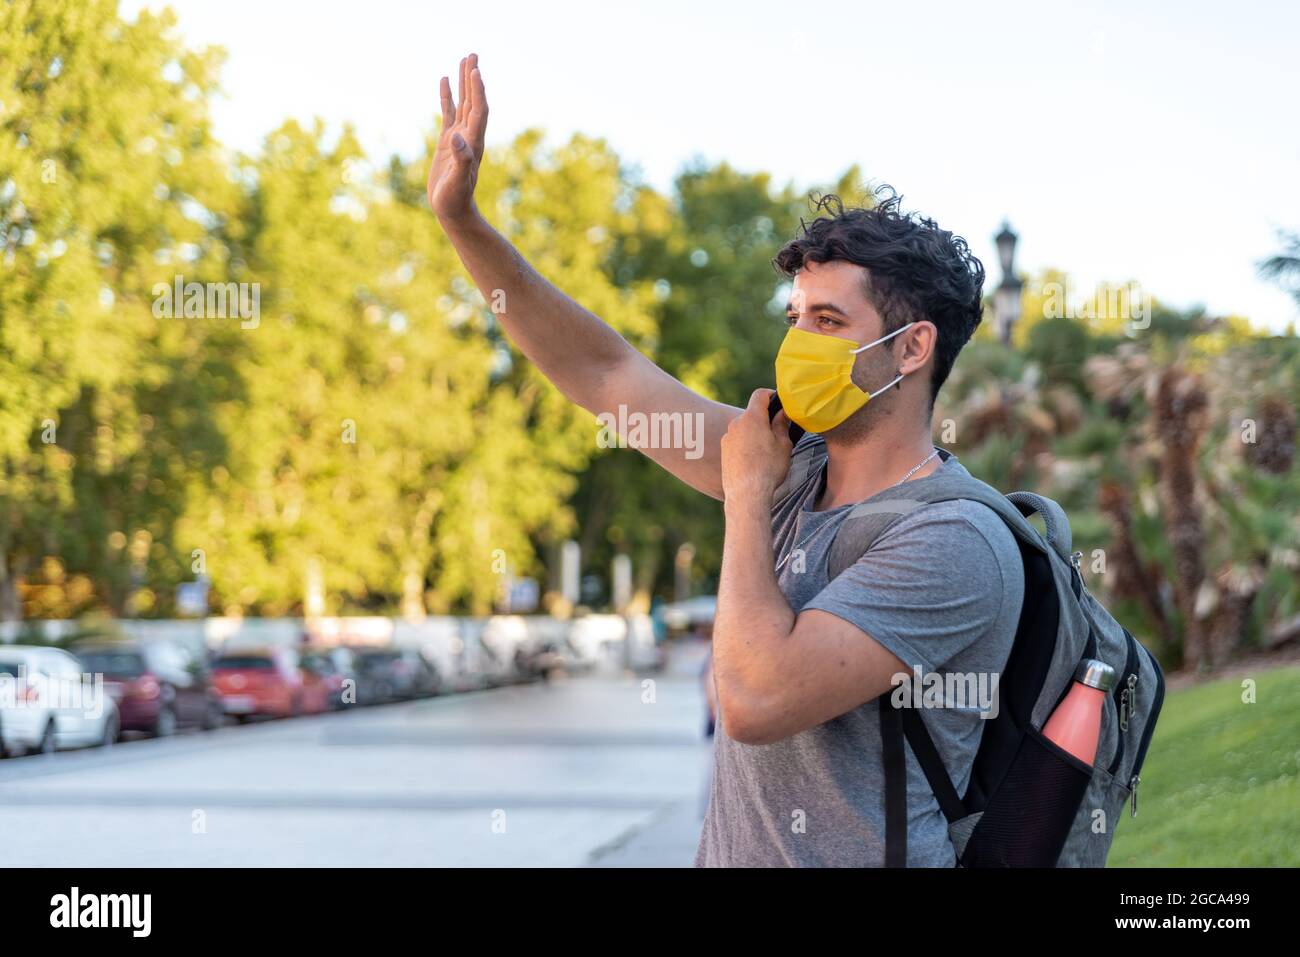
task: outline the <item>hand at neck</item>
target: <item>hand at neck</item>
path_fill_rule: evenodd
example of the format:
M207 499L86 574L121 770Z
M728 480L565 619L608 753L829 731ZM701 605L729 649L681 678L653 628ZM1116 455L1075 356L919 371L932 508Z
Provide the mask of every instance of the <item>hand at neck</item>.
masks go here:
M862 501L897 483L935 450L928 420L918 425L914 421L905 425L896 417L891 416L886 418L864 436L848 440L838 438L832 433L825 437L828 456L824 489L815 507L818 512ZM942 465L941 459L936 457L910 476L912 480L929 475Z

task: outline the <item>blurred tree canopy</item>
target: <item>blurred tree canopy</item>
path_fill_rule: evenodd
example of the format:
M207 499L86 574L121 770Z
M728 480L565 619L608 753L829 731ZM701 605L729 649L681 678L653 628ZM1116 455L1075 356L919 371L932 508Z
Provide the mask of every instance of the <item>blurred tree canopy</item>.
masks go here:
M615 554L632 556L639 602L671 594L676 551L691 544L695 588L712 589L722 546L721 510L632 451L598 448L596 420L563 399L512 347L428 211L423 190L434 137L413 160L372 164L351 134L286 121L253 156L233 154L213 138L208 115L222 54L182 46L169 13L122 20L112 0L14 0L0 12L0 618L175 614L175 586L201 577L211 582L214 610L244 614L490 612L510 575L546 576L547 557L565 537L580 540L585 571L605 577ZM1050 300L1070 279L1052 269L1026 282L1022 318L1009 349L982 330L963 354L936 407L936 439L998 488L1033 488L1060 499L1070 512L1087 582L1170 661L1198 664L1300 636L1300 467L1295 458L1300 357L1295 336L1264 336L1243 319L1150 304L1144 323L1131 322L1135 283L1090 291L1075 318ZM556 146L532 129L489 154L478 190L481 208L540 271L693 389L738 406L772 378L788 291L769 261L808 212L807 192L725 164L690 163L666 196L639 181L602 140L578 135ZM1296 261L1293 237L1263 271L1291 283ZM863 202L859 169L820 187ZM210 307L214 288L228 294L224 311Z

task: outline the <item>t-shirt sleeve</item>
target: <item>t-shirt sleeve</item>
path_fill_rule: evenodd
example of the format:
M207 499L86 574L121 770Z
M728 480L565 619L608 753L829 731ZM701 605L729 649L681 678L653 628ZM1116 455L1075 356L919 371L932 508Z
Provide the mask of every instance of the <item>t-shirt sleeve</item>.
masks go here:
M908 516L884 534L862 557L831 582L801 610L820 609L853 624L898 657L910 670L919 666L924 673L941 669L952 657L995 629L1005 596L1005 553L1001 557L982 528L952 502L927 506Z
M792 448L791 463L786 477L774 494L773 505L774 509L783 502L795 491L819 468L826 458L825 444L820 435L806 432Z

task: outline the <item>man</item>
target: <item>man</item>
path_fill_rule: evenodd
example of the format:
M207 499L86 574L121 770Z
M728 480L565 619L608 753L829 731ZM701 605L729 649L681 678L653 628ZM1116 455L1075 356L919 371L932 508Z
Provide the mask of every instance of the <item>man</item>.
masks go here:
M473 194L484 143L487 103L476 55L461 60L457 101L445 76L440 87L444 124L427 185L431 207L484 296L503 289L510 308L498 318L514 342L568 398L595 414L625 407L638 413L698 414L704 424L704 451L651 447L642 451L685 483L724 502L726 533L713 643L713 672L719 717L713 790L695 863L702 866L880 866L884 861L883 759L876 700L901 672L997 674L1008 658L1020 610L1024 583L1018 549L1004 522L982 505L963 501L918 507L899 521L840 576L828 582L826 550L851 506L899 483L963 466L931 445L933 399L980 320L983 268L960 238L901 211L892 195L870 210L843 209L832 197L821 204L822 215L779 252L775 265L793 281L788 336L777 358L776 378L785 410L769 421L770 389L756 389L744 410L700 397L657 367L606 324L548 283L479 215ZM908 865L952 866L956 857L940 807L908 749ZM959 794L964 792L983 728L975 708L932 709L924 718ZM787 432L791 418L810 431L793 447Z

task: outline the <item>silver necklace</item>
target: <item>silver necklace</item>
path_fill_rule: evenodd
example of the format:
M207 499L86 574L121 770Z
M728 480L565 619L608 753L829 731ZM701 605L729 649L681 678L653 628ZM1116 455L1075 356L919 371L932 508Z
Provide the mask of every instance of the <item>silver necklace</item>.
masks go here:
M939 453L939 449L935 447L932 451L924 460L914 467L897 482L893 485L903 484L917 472L935 458Z
M793 554L802 549L825 528L835 523L826 523L813 530L807 537L787 554L775 568L773 572L778 573ZM927 457L911 469L899 480L886 488L892 488L905 482L936 457L939 453L939 449L935 447Z

